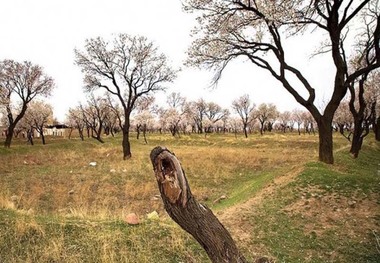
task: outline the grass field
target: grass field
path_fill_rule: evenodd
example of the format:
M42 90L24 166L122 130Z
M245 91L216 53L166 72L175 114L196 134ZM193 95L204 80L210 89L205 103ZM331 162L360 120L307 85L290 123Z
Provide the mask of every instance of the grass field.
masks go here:
M266 256L277 262L380 262L380 144L370 136L366 139L360 157L354 160L348 155L349 143L339 136L333 137L336 163L332 166L317 162L317 136L274 133L261 136L255 133L247 139L226 134L193 135L174 138L168 134L148 134L148 144L132 139L132 160L122 161L121 137L106 137L103 145L92 139L87 140L47 138L47 146L36 143L33 147L17 139L10 149L0 148L0 262L208 262L207 256L200 246L168 217L163 208L149 158L150 150L157 145L166 146L177 155L185 171L194 195L213 210L230 232L245 255L252 263L258 256ZM124 220L126 215L133 212L139 215L141 223L135 226L128 225ZM159 220L149 220L146 215L156 210L160 216ZM90 166L89 162L96 162L96 166ZM227 198L218 201L222 195Z

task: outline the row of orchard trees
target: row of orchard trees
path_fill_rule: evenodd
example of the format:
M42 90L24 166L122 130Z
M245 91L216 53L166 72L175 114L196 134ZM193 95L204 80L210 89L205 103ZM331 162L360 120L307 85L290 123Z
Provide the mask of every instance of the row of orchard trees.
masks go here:
M354 119L354 127L352 141L355 149L360 149L364 127L363 123L366 104L363 96L372 73L380 68L380 16L378 0L353 1L349 0L305 1L218 1L183 0L184 9L195 14L198 25L192 32L192 42L188 51L187 65L215 70L215 80L219 79L227 65L236 58L243 56L255 65L257 69L266 71L275 79L312 115L319 131L319 160L326 163L334 163L332 129L334 115L345 96L350 93L349 107ZM159 52L153 44L144 37L135 37L124 34L120 34L109 42L100 37L87 40L84 49L75 49L75 62L81 69L84 75L85 90L90 93L99 90L104 90L121 109L120 119L123 138L123 156L126 160L131 157L129 138L132 113L143 98L157 91L165 89L167 84L175 79L177 71L170 66L165 55ZM25 74L21 71L29 72L38 67L27 63L16 63L4 61L1 65L0 87L1 103L5 109L8 120L7 138L4 146L9 147L15 126L25 114L29 102L38 94L47 95L53 87L52 79L36 73L40 70ZM316 106L316 89L299 67L293 66L288 53L288 39L299 36L305 33L320 33L325 38L316 54L330 54L335 76L330 86L331 96L322 110ZM14 95L18 96L21 105L19 114L12 113L13 109L8 102ZM215 120L214 112L210 110L209 120ZM304 36L300 41L305 45L309 44ZM239 114L244 117L244 109ZM199 121L199 125L208 125Z
M51 93L54 87L54 82L52 78L44 73L42 67L33 64L27 61L23 62L19 62L12 60L4 60L0 62L0 107L2 118L2 123L5 123L7 128L5 132L6 136L4 146L10 148L12 139L16 133L24 129L27 131L28 138L32 141L32 130L35 129L41 134L44 143L43 128L52 112L52 108L41 101L35 101L40 97L48 97Z
M253 103L248 95L244 95L234 100L228 110L213 102L207 102L201 98L196 101L189 101L179 93L173 92L167 96L166 105L161 107L156 104L153 96L144 97L137 103L131 118L131 126L137 133L137 138L142 133L146 143L146 132L169 132L174 136L189 133L197 133L224 132L243 133L246 137L255 130L259 130L261 134L272 129L280 130L283 132L297 130L300 135L302 128L304 132L314 132L316 124L310 113L297 109L290 111L278 112L276 105L263 103L257 106ZM92 137L102 142L101 133L112 134L116 131L120 131L124 122L121 114L122 110L109 96L95 98L92 94L85 105L81 104L75 108L70 109L67 121L71 127L78 129L81 138L83 139L83 131L87 130L87 136ZM378 83L367 82L374 84L366 92L365 100L364 117L360 125L363 131L360 135L363 139L369 132L370 128L373 129L378 140L380 113L380 97L378 93ZM348 110L351 99L343 101L335 114L332 129L339 131L351 141L350 136L355 132L354 115ZM355 110L359 105L353 105ZM346 133L350 133L347 137Z

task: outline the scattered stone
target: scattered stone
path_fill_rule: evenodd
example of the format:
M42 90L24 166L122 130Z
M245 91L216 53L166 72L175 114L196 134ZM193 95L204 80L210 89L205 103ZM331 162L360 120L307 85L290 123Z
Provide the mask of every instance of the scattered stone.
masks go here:
M67 193L70 195L74 194L74 190L72 189Z
M203 195L205 196L202 196L201 200L204 201L204 202L209 200L209 197L207 195Z
M90 161L89 166L95 167L97 164L97 162L91 162Z
M147 218L150 220L159 220L159 216L157 212L158 211L154 211L150 213L148 215L147 213Z
M34 214L34 210L31 208L27 211L27 215L31 215Z
M135 213L132 213L128 214L125 218L125 222L131 225L137 225L141 222L140 221L138 217Z
M348 203L349 207L354 208L356 207L356 203L358 203L354 200L352 200L348 201Z
M221 196L215 200L214 201L213 203L216 204L214 203L218 203L222 200L226 199L228 197L225 195L223 195Z
M18 202L19 198L17 195L13 195L12 197L11 195L11 201L14 202Z
M151 198L151 201L158 201L159 199L159 197L155 196Z
M117 171L115 169L111 169L110 172L111 173L115 173Z

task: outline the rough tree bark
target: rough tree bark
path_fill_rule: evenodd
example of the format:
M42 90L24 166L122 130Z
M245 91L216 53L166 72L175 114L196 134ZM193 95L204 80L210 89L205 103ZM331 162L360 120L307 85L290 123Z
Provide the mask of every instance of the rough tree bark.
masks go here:
M205 250L213 263L246 263L247 261L238 249L230 234L208 207L199 203L193 196L190 190L185 173L182 168L180 163L173 153L163 147L158 146L152 150L150 156L158 185L165 208L171 218L185 230L193 236Z

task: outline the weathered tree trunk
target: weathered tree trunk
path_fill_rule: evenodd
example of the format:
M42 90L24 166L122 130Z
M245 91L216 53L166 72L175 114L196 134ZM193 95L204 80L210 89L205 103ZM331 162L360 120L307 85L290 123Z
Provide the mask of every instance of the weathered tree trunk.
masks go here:
M33 136L33 130L28 130L27 133L27 138L28 142L32 145L34 145Z
M139 140L140 132L141 125L139 124L137 125L136 126L136 133L137 131L136 139Z
M333 142L332 133L331 120L330 120L326 118L321 118L318 122L319 136L319 160L323 162L328 164L332 164L334 163L333 152Z
M82 128L78 128L78 130L81 141L84 141L83 129Z
M68 138L70 141L71 137L73 131L73 128L70 128L69 131Z
M122 142L123 152L123 159L126 160L131 158L132 157L131 152L131 148L129 138L129 131L130 123L129 125L129 120L130 119L126 120L123 129L123 138Z
M361 135L362 131L356 128L354 130L354 134L352 140L350 151L351 155L352 153L353 158L357 158L361 149L363 141L363 137ZM360 135L359 133L360 131Z
M143 126L143 136L145 144L149 144L147 142L146 136L147 126L145 123Z
M46 143L45 137L43 132L40 133L41 137L42 143L44 146Z
M376 122L376 124L374 126L375 139L378 141L380 141L380 117L377 117Z
M6 138L4 144L4 145L6 148L10 148L14 132L15 125L10 125L7 130L6 134Z
M247 262L243 255L239 251L236 245L228 231L224 227L209 208L201 204L193 197L184 172L177 158L170 151L159 146L152 150L150 155L158 185L165 208L171 218L185 230L193 236L205 250L213 263L243 263Z

